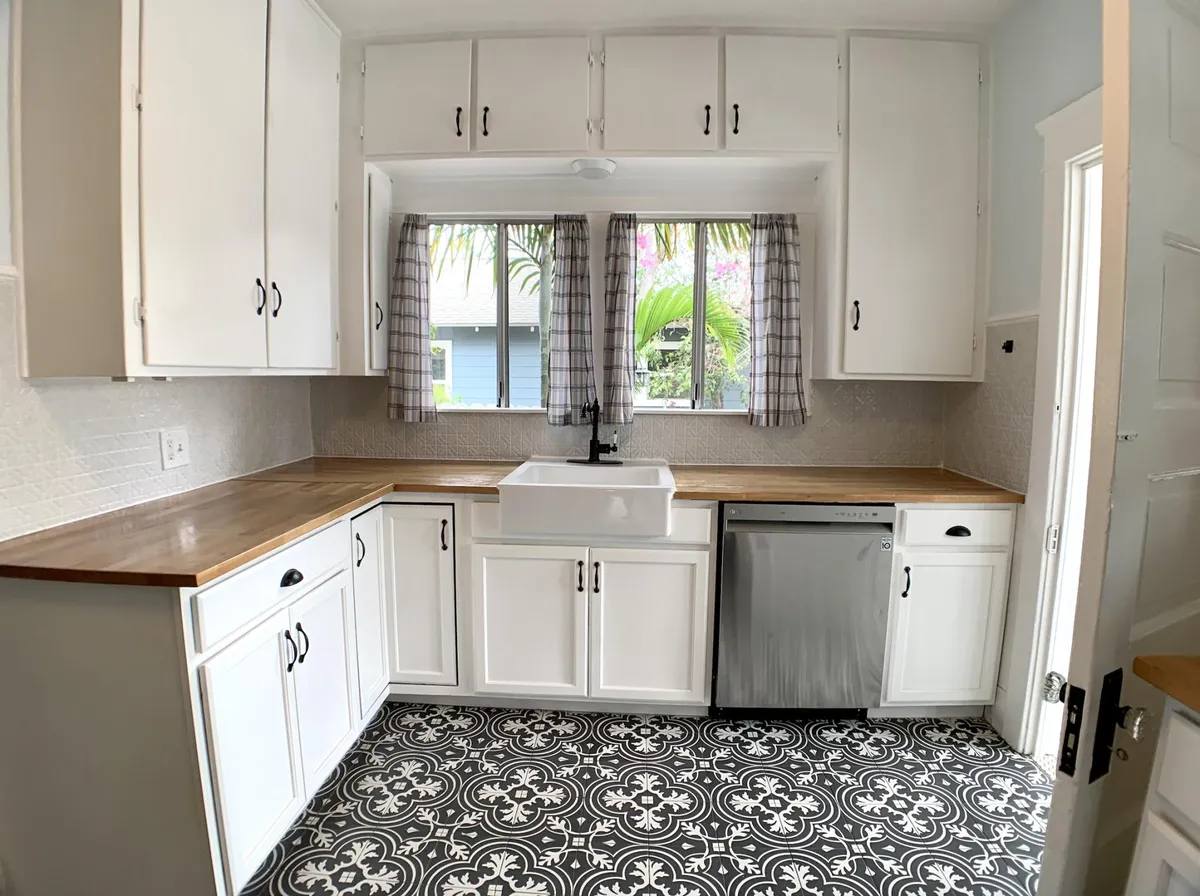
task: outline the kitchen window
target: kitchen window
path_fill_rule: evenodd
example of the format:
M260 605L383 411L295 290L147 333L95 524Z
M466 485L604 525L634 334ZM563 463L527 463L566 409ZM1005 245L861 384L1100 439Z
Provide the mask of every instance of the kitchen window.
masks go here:
M487 222L440 219L430 223L430 308L435 400L440 408L545 408L549 390L548 345L555 230L550 219Z
M635 407L650 409L747 409L749 381L750 323L750 229L749 220L639 221L637 237L638 275L635 317Z

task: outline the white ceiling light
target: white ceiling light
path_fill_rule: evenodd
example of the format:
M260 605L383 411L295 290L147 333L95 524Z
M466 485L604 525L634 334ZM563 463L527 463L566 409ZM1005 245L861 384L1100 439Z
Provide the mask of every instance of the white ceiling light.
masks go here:
M610 159L582 158L572 161L572 168L575 174L582 178L590 180L598 180L606 178L616 170L616 162Z

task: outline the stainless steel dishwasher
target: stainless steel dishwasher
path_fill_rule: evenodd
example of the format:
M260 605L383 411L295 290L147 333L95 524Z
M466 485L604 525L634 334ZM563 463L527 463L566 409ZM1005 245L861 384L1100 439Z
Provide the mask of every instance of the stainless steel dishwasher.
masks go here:
M722 567L713 704L715 714L794 711L833 715L880 706L895 512L894 506L728 504L723 513Z

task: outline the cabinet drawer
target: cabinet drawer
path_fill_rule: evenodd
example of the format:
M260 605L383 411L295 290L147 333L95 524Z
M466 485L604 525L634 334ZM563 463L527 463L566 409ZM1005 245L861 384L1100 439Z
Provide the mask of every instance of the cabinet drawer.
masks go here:
M904 510L902 544L917 546L1009 546L1012 541L1014 515L1011 510L962 510L950 508Z
M644 539L653 543L702 544L706 545L711 542L714 510L704 507L687 507L673 506L671 510L671 534L664 538ZM472 537L478 539L502 539L499 502L474 502L471 509ZM611 541L621 539L605 539Z
M1176 712L1171 714L1164 720L1160 750L1162 754L1161 767L1157 788L1159 795L1191 822L1200 824L1200 780L1197 776L1197 759L1200 755L1200 726Z
M200 651L208 650L234 631L285 600L300 596L334 572L349 567L350 523L344 520L286 547L277 553L197 595L195 601L196 639ZM297 569L304 578L294 586L281 585L284 574L292 569Z

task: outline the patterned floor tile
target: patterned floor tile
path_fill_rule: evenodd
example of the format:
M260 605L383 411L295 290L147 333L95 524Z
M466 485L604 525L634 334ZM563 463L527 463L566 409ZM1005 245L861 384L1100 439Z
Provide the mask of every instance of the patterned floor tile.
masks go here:
M1035 893L1050 798L1050 782L1031 760L1016 754L980 720L747 721L387 704L256 874L243 896L761 896L919 894L1022 896Z

